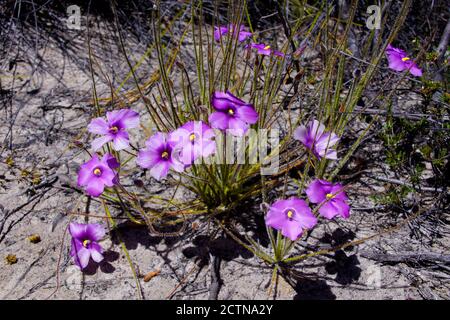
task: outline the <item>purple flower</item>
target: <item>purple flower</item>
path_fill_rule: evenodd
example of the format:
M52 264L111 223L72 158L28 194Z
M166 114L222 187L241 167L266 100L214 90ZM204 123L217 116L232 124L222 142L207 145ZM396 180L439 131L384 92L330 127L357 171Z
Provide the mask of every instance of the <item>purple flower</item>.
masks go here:
M224 35L231 34L235 34L235 29L236 31L235 25L231 24L227 26L224 26L214 27L214 38L216 41L220 41L221 37ZM252 33L247 31L243 25L239 25L239 30L237 34L239 42L243 42L244 41L248 38L252 36Z
M315 156L319 159L323 157L330 159L337 160L337 154L336 150L331 149L339 140L338 136L332 132L325 132L325 126L316 120L312 120L308 125L308 127L300 126L295 130L294 134L294 138L302 142L305 146L307 148L312 151Z
M271 49L271 47L272 46L261 43L259 44L253 43L251 43L249 47L257 49L257 53L259 54L268 56L273 55L281 57L284 57L285 55L283 52Z
M226 26L218 26L220 27L215 26L214 29L214 39L217 41L219 41L223 35L227 34L228 32L228 27Z
M326 218L331 219L338 215L344 218L348 218L350 214L350 208L347 202L348 198L346 194L342 185L338 183L334 184L325 180L316 179L310 183L306 191L307 196L312 203L321 204L319 211L320 215Z
M217 110L210 115L208 120L212 127L222 130L230 129L231 133L238 136L243 136L246 132L248 130L249 124L253 124L257 122L258 118L258 114L255 110L252 104L244 102L232 94L228 91L224 92L215 91L212 96L211 101L212 106Z
M118 151L129 147L129 137L126 129L136 128L139 124L139 114L130 109L122 109L120 110L116 110L106 113L106 120L103 118L96 118L92 120L88 126L88 131L92 133L102 135L102 136L93 140L92 145L93 150L95 151L101 148L106 143L112 141L113 143L114 149Z
M179 155L181 151L177 139L172 139L171 136L160 132L159 131L146 141L146 148L140 151L137 158L137 164L144 168L151 168L150 174L158 181L167 176L169 169L172 169L178 172L182 172L185 166L179 159Z
M69 231L72 237L70 254L73 258L76 265L82 269L86 268L91 257L97 264L103 260L103 254L102 256L103 248L97 243L105 236L105 229L99 224L86 224L70 223L69 227Z
M105 186L110 187L116 184L117 180L117 176L113 169L119 168L119 164L115 158L110 154L105 154L100 161L97 155L94 155L89 161L82 164L78 173L78 186L85 186L86 192L90 195L96 197L100 196L103 193Z
M177 145L181 146L180 160L186 165L191 165L197 159L201 157L207 157L215 153L216 148L215 137L215 133L208 125L201 121L190 121L171 133L171 140L179 141Z
M422 76L422 70L417 66L415 62L408 57L406 52L400 49L396 48L389 44L386 49L386 53L389 64L389 68L396 71L402 71L407 70L413 75L418 77Z
M266 225L267 225L277 230L281 230L282 235L294 241L302 235L304 229L311 229L316 225L317 219L312 212L306 202L296 197L293 197L287 200L277 200L271 207L265 219Z

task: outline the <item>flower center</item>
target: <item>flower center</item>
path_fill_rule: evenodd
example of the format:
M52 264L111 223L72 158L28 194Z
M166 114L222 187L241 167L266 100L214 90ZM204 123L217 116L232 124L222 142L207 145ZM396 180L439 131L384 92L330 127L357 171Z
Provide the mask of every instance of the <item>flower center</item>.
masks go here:
M196 137L195 133L191 133L193 134L190 134L189 139L192 143L196 138Z
M228 109L228 114L230 115L234 115L234 113L235 113L233 109L229 108L231 109Z
M326 199L329 200L333 199L333 198L336 196L331 193L327 193L329 194L326 194Z
M264 50L268 50L272 47L269 45L268 45L264 47Z
M100 176L102 172L101 169L97 168L96 167L93 171L94 175L99 176Z
M110 126L110 131L113 133L117 133L119 129L118 128L117 126L112 126L111 128Z
M406 62L404 61L407 61L411 59L408 57L403 57L402 60L402 61Z
M293 215L294 214L292 210L288 210L287 213L287 217L290 219L292 219Z
M164 159L168 159L169 155L170 154L166 151L164 151L163 153L162 151L161 157Z
M86 247L90 244L91 241L89 240L84 240L83 242L83 246Z

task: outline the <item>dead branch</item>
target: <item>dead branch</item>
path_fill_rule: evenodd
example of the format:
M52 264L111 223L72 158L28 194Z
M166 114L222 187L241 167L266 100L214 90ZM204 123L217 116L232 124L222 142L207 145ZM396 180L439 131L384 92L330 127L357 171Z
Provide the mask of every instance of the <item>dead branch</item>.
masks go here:
M450 255L437 253L427 252L400 252L393 254L377 252L371 252L363 251L360 253L362 257L384 263L418 263L422 262L435 263L450 263Z

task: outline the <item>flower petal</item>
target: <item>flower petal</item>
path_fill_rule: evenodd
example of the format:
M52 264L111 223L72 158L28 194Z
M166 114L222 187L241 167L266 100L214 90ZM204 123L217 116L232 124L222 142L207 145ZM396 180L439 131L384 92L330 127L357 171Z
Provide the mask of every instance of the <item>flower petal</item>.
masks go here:
M236 109L236 116L241 120L247 123L253 124L257 122L258 120L258 114L254 108L250 106L243 106Z
M201 133L195 132L194 132L193 128L192 130L188 130L182 127L181 127L170 133L167 143L173 148L179 145L182 146L189 144L191 144L190 137L191 133L195 133L196 137L197 139L197 136Z
M202 155L203 157L207 157L215 153L216 151L216 142L211 140L203 140L202 149Z
M148 148L153 150L157 150L160 148L165 147L166 142L167 138L166 134L165 134L161 132L156 132L155 134L148 139L145 143Z
M333 160L337 160L337 151L332 149L328 150L322 155L321 156L326 158L327 159Z
M217 110L222 111L227 111L230 107L234 107L247 105L251 106L251 104L249 104L240 99L234 95L229 91L223 92L218 91L214 92L211 98L211 103L213 107Z
M249 127L247 123L238 118L230 118L228 124L228 130L232 135L239 136L243 136L247 132L248 128Z
M113 140L113 145L115 150L118 151L125 149L129 147L129 137L127 132L125 131L121 131L116 134Z
M69 225L69 231L72 237L79 240L82 239L84 239L86 236L87 228L87 224L83 224L72 222Z
M345 200L349 199L348 198L344 190L344 186L339 183L335 183L331 188L329 192L330 193L334 194L333 200L334 199Z
M328 159L337 159L337 153L332 148L339 140L338 136L331 132L326 132L328 133L323 133L316 141L314 145L315 153L320 157L324 157Z
M295 139L300 141L301 142L306 145L308 141L308 133L309 131L306 126L300 126L295 130L293 135ZM311 146L306 146L309 147Z
M324 149L333 147L340 139L337 135L332 132L328 132L321 135L316 141L315 145L320 147Z
M277 200L271 205L270 210L273 211L279 212L283 212L289 207L291 203L286 200Z
M225 93L225 95L229 101L230 100L233 103L239 106L250 105L251 107L251 104L249 104L244 101L233 94L228 90Z
M179 161L186 165L191 165L199 156L199 147L196 148L192 143L186 143L182 148L182 149L179 155Z
M115 185L115 183L116 173L106 164L101 168L102 172L101 176L99 178L105 186L111 187Z
M407 69L407 68L402 58L395 54L395 55L388 56L388 64L389 68L395 71L403 71Z
M79 250L80 251L83 247L82 242L79 240L73 237L71 241L71 245L70 256L74 258L75 258Z
M88 184L90 180L93 176L92 171L92 169L84 167L85 168L81 167L78 173L77 181L77 185L80 186L84 186Z
M88 131L95 134L106 134L109 132L109 128L108 124L104 119L99 117L99 118L92 119L88 126L87 127Z
M96 241L94 242L101 240L105 235L106 231L104 227L100 224L96 223L91 223L93 224L87 224L86 231L87 238L91 241Z
M106 134L108 135L105 135L95 139L91 142L91 146L94 152L98 150L106 143L112 140L113 140L113 136L109 135L111 134Z
M228 128L228 124L230 117L226 114L223 112L217 111L219 112L214 112L209 116L208 120L211 125L211 127L216 128L221 130L225 130Z
M326 218L328 219L332 219L337 215L339 214L338 208L335 207L334 202L330 200L322 205L319 209L319 212L321 216Z
M243 42L244 41L248 38L252 36L252 33L247 31L240 31L239 34L238 38L239 42Z
M306 190L306 193L310 201L315 204L320 203L325 200L326 200L326 195L328 191L326 187L320 180L316 179L309 184Z
M169 164L171 169L175 170L177 172L183 172L186 166L190 164L191 163L184 163L182 157L182 153L183 147L181 146L176 146L171 152Z
M216 110L223 111L227 111L229 108L234 106L232 101L227 93L221 92L214 92L211 98L211 104Z
M121 109L117 110L114 110L106 113L106 115L108 122L109 126L116 126L120 129L124 129L133 128L139 126L139 114L136 112L130 109Z
M411 74L415 76L420 77L422 76L422 70L414 63L413 63L411 68L409 70Z
M169 162L167 161L159 161L151 168L150 173L155 179L159 181L167 176L170 166Z
M188 121L179 128L187 131L188 132L194 132L195 127L200 123L203 124L203 122L201 121L195 122L197 121Z
M86 188L86 192L90 195L94 197L98 197L99 196L103 193L104 189L104 184L102 180L98 178L94 178L89 181L89 183Z
M296 217L297 220L303 228L308 229L312 229L317 223L317 219L311 211L309 207L305 210L299 213L298 217Z
M283 227L282 231L282 235L288 238L292 241L296 240L302 235L303 231L303 230L300 224L293 220L287 220Z
M277 230L282 230L287 221L288 220L286 216L282 211L275 210L274 211L272 207L267 214L265 220L266 225L271 227Z
M120 164L114 156L109 153L106 153L102 158L102 162L107 164L111 169L116 169L120 167Z
M337 199L333 199L333 204L336 209L337 209L338 213L342 218L347 219L350 215L350 207L345 201Z
M145 168L150 168L156 165L161 159L161 154L155 150L144 149L144 150L139 151L136 161L136 162L140 167Z
M90 248L89 247L90 254L93 260L98 263L101 262L104 258L102 254L102 247L97 243L91 243Z
M281 57L285 57L285 54L282 52L277 50L273 50L272 54L275 56Z
M85 269L89 263L90 255L90 251L84 247L78 251L76 256L75 257L75 262L81 269Z
M315 140L322 135L325 130L325 126L322 124L317 120L314 120L310 122L309 127L310 135L314 137L316 137L316 139L313 140Z
M112 117L116 119L114 119L121 128L128 129L135 128L139 126L139 114L136 112L130 109L122 109L117 111L120 111L118 112L116 117ZM107 120L112 121L112 118Z
M224 26L219 26L221 27L214 27L215 31L214 32L214 39L217 41L219 41L222 35L228 33L228 27Z

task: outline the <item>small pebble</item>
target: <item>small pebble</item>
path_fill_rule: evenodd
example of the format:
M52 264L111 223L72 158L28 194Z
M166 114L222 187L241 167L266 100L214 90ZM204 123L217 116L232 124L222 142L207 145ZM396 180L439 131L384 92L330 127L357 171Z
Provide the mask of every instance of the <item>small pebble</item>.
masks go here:
M38 234L34 234L30 236L29 235L28 239L31 243L35 244L40 242L41 240L40 236Z

